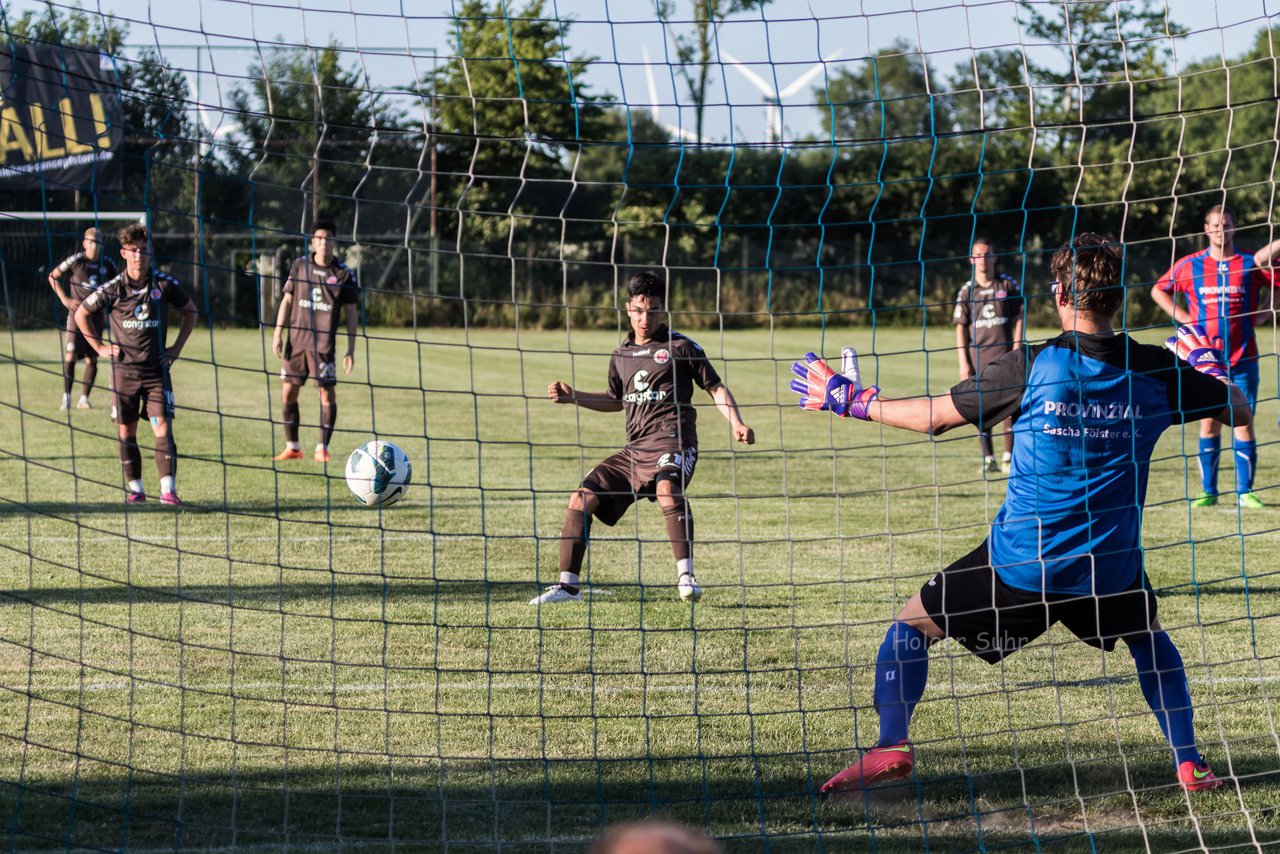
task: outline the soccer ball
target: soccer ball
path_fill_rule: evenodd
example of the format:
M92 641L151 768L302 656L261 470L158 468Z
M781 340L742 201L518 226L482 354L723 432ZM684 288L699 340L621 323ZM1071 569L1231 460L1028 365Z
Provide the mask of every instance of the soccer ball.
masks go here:
M388 506L403 498L410 484L412 471L410 462L403 450L394 444L375 439L357 448L351 454L346 465L345 477L348 485L358 501L367 506Z

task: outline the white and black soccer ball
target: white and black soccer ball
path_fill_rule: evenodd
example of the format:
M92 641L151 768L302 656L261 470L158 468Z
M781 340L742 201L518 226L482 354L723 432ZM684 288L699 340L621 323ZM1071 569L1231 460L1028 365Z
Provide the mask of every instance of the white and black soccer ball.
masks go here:
M355 449L348 458L345 473L347 484L358 501L367 506L388 506L403 498L411 482L412 470L410 460L401 448L389 442L373 440Z

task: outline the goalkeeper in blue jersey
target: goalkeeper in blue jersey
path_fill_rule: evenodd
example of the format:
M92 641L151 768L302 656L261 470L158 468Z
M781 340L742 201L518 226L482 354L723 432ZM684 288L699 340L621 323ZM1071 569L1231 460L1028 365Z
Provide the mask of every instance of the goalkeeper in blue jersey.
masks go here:
M1057 251L1051 260L1052 288L1063 333L1047 342L1007 354L984 369L979 380L965 379L942 397L888 400L858 381L855 356L840 375L811 353L795 365L792 385L805 407L936 435L967 423L984 430L1013 417L1014 448L1007 496L984 542L928 581L899 612L879 649L873 698L880 718L880 741L851 766L826 782L821 792L840 792L910 775L915 756L907 735L910 716L926 688L929 645L948 636L993 665L1060 622L1086 643L1110 652L1123 639L1135 661L1140 687L1173 751L1178 782L1187 790L1213 789L1223 784L1205 764L1195 745L1190 695L1180 654L1156 618L1156 600L1144 574L1140 532L1151 454L1164 429L1207 416L1237 427L1251 422L1246 396L1228 381L1226 360L1199 328L1183 326L1165 349L1139 343L1113 330L1113 319L1124 300L1121 247L1110 237L1084 233Z

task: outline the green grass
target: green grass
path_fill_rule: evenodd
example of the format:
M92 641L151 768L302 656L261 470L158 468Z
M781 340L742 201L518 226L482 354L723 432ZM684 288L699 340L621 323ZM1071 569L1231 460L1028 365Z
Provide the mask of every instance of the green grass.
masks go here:
M976 544L1002 499L1003 483L982 478L971 429L938 440L798 411L787 388L790 361L806 350L858 343L888 394L942 393L955 380L951 333L902 330L844 332L824 345L816 329L700 334L756 429L757 445L734 450L720 415L701 397L702 454L692 487L704 601L694 610L679 602L660 512L644 502L613 530L597 524L589 561L593 597L539 613L524 603L555 576L557 538L568 490L622 439L622 417L550 405L544 389L553 378L600 390L615 335L444 330L378 331L341 387L337 465L268 462L279 448L277 367L256 332L199 329L175 371L183 508L122 508L116 444L101 389L93 412L58 413L59 347L53 332L8 334L0 342L0 814L10 848L317 848L577 851L605 823L659 813L705 827L733 849L825 850L1178 850L1280 840L1280 802L1278 509L1239 514L1232 506L1190 512L1194 427L1166 434L1153 469L1145 538L1162 621L1185 654L1205 755L1239 784L1189 800L1173 787L1167 752L1123 651L1104 656L1058 629L1000 667L988 667L948 642L933 650L930 687L914 721L919 779L855 802L815 801L815 787L877 737L869 671L887 621L925 578ZM383 514L356 507L341 479L341 459L374 432L402 444L416 465L409 497ZM1274 361L1266 364L1260 421L1260 495L1278 508ZM316 422L316 395L305 388L303 422ZM144 478L157 491L150 451L144 451Z

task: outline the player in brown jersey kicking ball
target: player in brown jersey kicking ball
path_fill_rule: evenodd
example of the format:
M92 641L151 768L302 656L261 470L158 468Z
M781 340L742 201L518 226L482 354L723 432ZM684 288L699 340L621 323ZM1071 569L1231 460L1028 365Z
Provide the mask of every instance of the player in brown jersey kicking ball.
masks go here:
M743 422L734 397L697 343L664 325L666 285L655 273L643 271L629 280L627 310L632 330L611 356L607 392L578 392L562 381L552 382L547 389L552 402L576 405L599 412L626 412L627 444L622 450L598 464L571 495L560 538L558 582L530 601L531 605L580 600L580 573L593 516L607 525L613 526L639 497L659 501L677 565L679 598L696 603L703 593L695 578L692 561L693 520L684 491L693 476L697 458L696 412L691 403L694 383L709 393L740 444L755 444L754 431Z
M196 322L196 308L175 279L152 269L148 230L142 224L131 224L118 231L125 271L89 294L76 309L75 320L86 341L100 356L112 358L112 390L115 400L121 460L126 480L126 500L132 504L145 501L140 450L137 441L137 423L142 409L146 411L155 439L155 460L160 479L162 503L173 505L183 504L176 494L177 453L171 425L175 412L169 365L178 358ZM104 343L93 325L92 315L105 308L113 343ZM173 343L167 347L167 316L170 309L181 312L181 326Z
M329 444L335 427L337 413L336 392L337 377L335 360L339 313L345 313L348 344L343 360L344 375L353 369L360 297L355 275L345 264L335 258L336 230L332 221L317 221L312 230L309 255L294 262L284 289L273 337L273 353L282 360L282 415L287 447L273 458L277 461L295 460L303 457L298 437L300 416L298 395L309 376L314 376L319 394L321 435L312 457L319 462L330 462ZM287 324L287 343L283 334Z
M59 410L70 409L76 361L83 359L85 363L81 395L77 408L84 410L92 408L89 397L95 385L98 354L88 343L76 324L75 311L79 304L99 287L115 277L118 271L113 261L102 253L100 234L98 228L90 227L84 232L81 250L66 258L49 274L48 281L59 300L68 311L65 333L63 372L64 390ZM100 311L90 316L91 326L100 338L104 319ZM64 276L67 288L63 287Z

